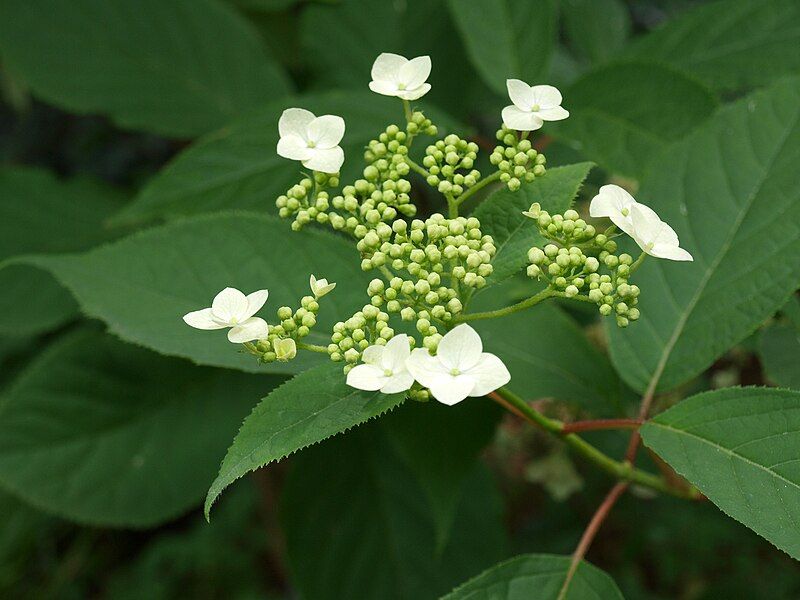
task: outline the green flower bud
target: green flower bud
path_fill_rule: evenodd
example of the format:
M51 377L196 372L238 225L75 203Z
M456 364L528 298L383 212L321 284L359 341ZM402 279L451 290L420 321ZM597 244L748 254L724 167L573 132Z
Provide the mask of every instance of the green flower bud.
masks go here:
M294 358L297 353L296 343L294 339L287 338L277 340L274 344L275 352L277 360L282 362L286 362Z

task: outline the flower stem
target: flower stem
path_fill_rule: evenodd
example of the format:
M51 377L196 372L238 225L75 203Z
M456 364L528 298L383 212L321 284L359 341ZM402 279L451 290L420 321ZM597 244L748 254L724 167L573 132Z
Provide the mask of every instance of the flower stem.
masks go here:
M631 274L636 271L636 270L643 262L647 256L647 254L643 251L630 267L629 272L629 274Z
M402 99L405 117L407 122L411 122L413 114L410 103L407 99Z
M466 200L478 191L484 187L496 181L500 178L501 172L497 171L491 175L481 180L462 194L457 201L458 205L460 205Z
M562 428L562 433L575 433L585 431L593 431L613 429L637 429L642 425L642 421L637 419L599 419L597 420L590 420L578 421L570 423L565 423Z
M495 318L505 316L533 306L548 298L558 295L556 291L549 287L536 294L516 304L496 310L459 315L452 319L456 322L461 322Z
M703 497L694 489L678 489L672 486L661 477L635 468L629 461L620 462L613 459L574 433L565 433L564 424L559 421L549 418L530 407L524 400L506 388L500 388L488 396L509 410L547 432L559 437L571 448L587 460L617 479L649 488L678 497L690 499L699 499Z
M297 342L297 346L299 349L303 349L319 353L323 353L327 354L328 352L327 348L324 346L312 344L309 344L301 342Z

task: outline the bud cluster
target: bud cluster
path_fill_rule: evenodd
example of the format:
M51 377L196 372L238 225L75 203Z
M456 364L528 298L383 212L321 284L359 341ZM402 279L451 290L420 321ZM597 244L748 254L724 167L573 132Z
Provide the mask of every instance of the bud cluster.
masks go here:
M495 147L490 157L491 164L496 166L501 173L500 181L506 184L509 190L513 192L518 190L523 182L531 182L537 177L544 175L545 171L546 157L533 148L531 142L526 138L520 138L516 132L510 130L503 126L496 134L497 139L503 144Z
M544 248L532 247L528 253L529 266L526 273L531 277L546 280L552 289L562 292L565 297L582 299L597 304L602 316L615 315L618 326L624 327L641 316L637 308L639 292L638 286L628 284L633 258L627 253L616 255L617 244L605 234L598 234L593 226L586 223L575 210L568 210L562 215L551 215L536 203L525 214L536 221L543 236L557 243L547 244Z
M478 145L463 139L456 135L451 134L427 147L425 151L426 154L422 162L428 173L427 183L433 187L437 188L440 193L445 194L453 198L457 198L477 183L481 175L473 166L477 157ZM457 172L461 170L467 173Z
M312 296L304 296L301 300L301 306L295 310L287 306L280 307L276 313L279 324L269 327L269 333L267 338L253 343L253 349L258 352L260 362L268 363L276 361L286 362L294 358L297 350L296 342L309 335L311 329L316 325L319 302Z
M389 315L372 304L368 304L345 321L339 322L334 325L331 341L327 348L330 358L334 361L343 361L347 363L345 367L345 373L360 360L364 350L371 345L385 345L394 335L394 330L388 325ZM409 338L413 346L414 340Z

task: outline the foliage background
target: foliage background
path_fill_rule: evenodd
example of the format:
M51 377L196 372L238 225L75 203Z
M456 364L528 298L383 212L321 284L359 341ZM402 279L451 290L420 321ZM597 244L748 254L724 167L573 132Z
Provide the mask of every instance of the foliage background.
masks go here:
M585 199L610 178L633 186L663 169L668 194L675 153L692 154L698 144L680 142L745 95L800 75L800 11L795 1L581 0L506 2L502 0L350 0L320 3L291 0L0 0L0 260L33 254L54 256L64 279L90 296L111 274L100 261L82 274L59 256L99 246L155 224L234 208L273 212L273 199L295 180L296 170L274 154L279 112L291 104L345 116L348 123L346 177L357 173L359 148L399 115L397 105L365 92L371 62L381 50L433 56L432 90L423 104L441 124L465 124L483 147L491 147L508 75L560 86L572 117L545 130L549 166L594 161L580 198ZM248 476L225 494L207 525L199 505L243 416L287 375L240 374L240 359L223 344L194 361L162 356L111 335L152 347L162 324L135 335L124 318L95 320L102 308L77 302L50 274L31 265L15 263L0 270L0 591L8 597L215 598L435 597L501 559L525 552L570 554L608 482L536 432L478 402L451 410L412 406ZM587 557L613 576L627 598L794 598L800 596L800 572L792 559L708 503L689 504L641 493L622 498ZM523 367L551 362L518 384L528 397L555 397L598 415L630 412L643 376L633 368L615 372L595 313L568 305L536 308L524 322L497 323L496 335ZM739 384L797 385L799 307L795 299L760 328L733 335L734 348L712 351L702 373L669 373L683 393ZM612 455L622 455L625 438L595 433L592 440ZM759 131L783 131L796 157L796 123L778 119ZM267 283L275 295L295 296L306 281L292 283ZM198 235L183 242L200 253L212 243L199 221ZM160 342L163 353L186 357L182 340ZM523 293L513 278L501 287L508 301ZM264 242L262 260L275 261L276 247ZM246 260L246 248L232 248L231 260ZM453 466L447 456L482 457ZM129 297L115 298L124 313ZM427 443L414 435L425 426Z

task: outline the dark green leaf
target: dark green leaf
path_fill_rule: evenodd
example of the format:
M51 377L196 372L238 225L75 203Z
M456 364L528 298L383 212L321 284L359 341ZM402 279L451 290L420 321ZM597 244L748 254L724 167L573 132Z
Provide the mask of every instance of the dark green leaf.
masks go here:
M501 505L489 475L482 469L473 472L466 483L454 522L451 539L442 552L436 552L434 524L422 490L385 438L378 423L330 440L299 455L287 480L282 501L282 519L286 534L289 563L303 597L318 600L353 598L368 600L432 598L452 588L456 583L505 556L506 540L500 520Z
M522 186L517 192L510 192L505 186L492 194L476 208L473 215L480 220L483 232L492 235L498 251L492 262L494 270L488 281L490 284L500 282L515 274L528 264L527 253L532 246L541 244L545 241L540 234L534 221L521 213L527 211L532 203L537 202L546 210L554 214L562 213L568 209L577 195L583 182L594 165L590 161L567 166L549 169L544 176Z
M195 367L184 361L163 358L144 350L121 343L108 336L87 330L74 332L59 339L38 356L3 395L0 405L0 485L39 508L81 522L101 525L146 527L174 518L200 501L225 447L249 407L278 381L272 378Z
M566 0L560 4L561 16L568 42L578 55L592 62L605 62L622 48L630 35L632 26L629 10L622 0Z
M215 0L114 0L74 0L67 3L56 0L9 0L0 4L0 51L11 70L22 77L35 93L47 101L74 112L107 114L123 127L140 128L166 135L188 137L209 131L263 102L286 94L289 90L288 81L278 66L272 62L257 35L234 10Z
M631 57L652 59L674 65L693 74L717 90L733 90L769 84L786 75L800 71L800 54L796 51L800 43L800 5L794 0L721 0L699 6L668 22L662 27L631 45L628 53Z
M625 175L640 178L646 173L654 157L670 143L681 139L710 116L717 104L715 96L702 84L672 68L654 63L619 63L598 68L584 76L564 91L564 105L571 113L569 119L547 126L605 169Z
M110 188L85 178L60 181L47 171L33 168L8 167L0 171L0 262L12 257L30 253L56 253L83 250L110 238L112 234L104 228L104 221L122 205L123 195ZM57 327L77 314L77 305L68 292L43 271L24 266L13 266L0 272L0 334L31 335Z
M501 412L498 406L481 398L471 400L452 407L433 402L425 403L410 402L401 410L395 412L383 421L387 431L398 452L418 480L430 503L436 531L437 550L442 550L449 537L451 527L463 492L465 480L474 470L478 454L489 442L493 435Z
M228 341L224 331L200 331L187 326L181 318L187 312L209 306L215 294L227 286L235 287L248 293L258 289L270 289L270 299L261 313L275 324L275 311L282 305L297 306L301 297L309 294L308 280L311 273L340 284L322 300L318 321L307 341L327 345L334 322L351 315L364 304L367 277L360 269L357 252L344 238L309 229L300 234L291 231L287 222L272 217L246 213L228 213L182 220L143 232L80 255L27 257L25 262L47 269L72 292L87 315L104 320L112 332L124 340L145 346L164 354L188 358L200 364L228 367L253 372L297 372L328 358L302 351L292 362L261 365Z
M792 324L775 324L761 331L759 338L759 354L765 373L770 381L782 386L800 389L800 330Z
M209 516L211 507L224 489L234 481L248 473L301 449L356 426L393 408L403 401L404 394L387 395L376 392L366 392L347 386L341 364L328 363L310 370L297 376L271 393L259 403L245 420L223 460L219 473L208 492L205 504L205 515Z
M526 600L530 599L545 600L623 600L623 596L614 582L606 573L584 561L580 563L564 596L559 595L571 562L571 557L542 554L529 554L519 556L494 566L460 586L440 600Z
M513 2L509 0L448 0L448 7L471 61L485 82L496 92L506 97L506 78L519 78L533 85L547 69L553 49L556 32L556 9L553 0L539 0L524 2Z
M481 334L487 350L500 356L513 376L508 388L527 399L550 398L571 403L598 416L612 416L619 413L624 387L607 358L587 340L585 332L557 306L545 303L524 311L489 321L477 321L473 324Z
M796 166L800 160L800 79L793 79L754 94L719 111L709 123L664 154L636 197L656 210L679 234L683 246L694 255L694 263L679 263L649 258L634 277L642 290L639 306L643 318L623 331L610 326L612 359L625 381L641 392L655 379L659 390L671 389L699 374L726 350L750 334L785 302L800 280L800 190L796 183Z
M398 100L382 97L370 92L334 92L277 101L236 121L231 125L204 137L178 156L146 186L133 203L114 218L118 222L123 223L231 209L254 209L275 212L275 199L302 178L303 167L298 163L279 157L276 152L278 137L277 123L282 111L290 106L301 106L318 114L337 114L345 119L347 127L343 143L346 159L342 172L342 183L347 184L360 175L364 168L363 147L391 123L402 121L402 108ZM453 122L434 109L428 114L446 129Z
M644 442L680 474L692 483L723 511L753 530L796 559L800 559L800 413L800 392L767 388L730 388L696 395L659 415L641 429Z

